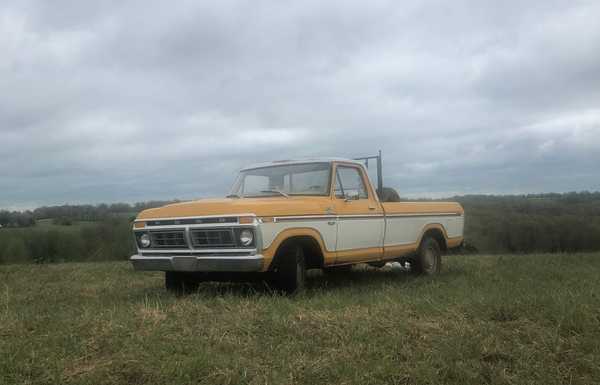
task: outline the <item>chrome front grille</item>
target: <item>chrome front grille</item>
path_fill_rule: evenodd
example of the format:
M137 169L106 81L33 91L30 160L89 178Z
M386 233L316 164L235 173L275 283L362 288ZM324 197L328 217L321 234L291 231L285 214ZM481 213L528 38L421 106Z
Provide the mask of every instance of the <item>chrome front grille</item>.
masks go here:
M236 241L234 235L233 229L229 228L222 229L193 229L189 232L193 248L233 248L237 247Z
M185 239L185 232L182 230L178 231L168 231L152 232L150 233L151 239L151 247L156 248L170 248L174 249L179 248L187 248L187 243Z

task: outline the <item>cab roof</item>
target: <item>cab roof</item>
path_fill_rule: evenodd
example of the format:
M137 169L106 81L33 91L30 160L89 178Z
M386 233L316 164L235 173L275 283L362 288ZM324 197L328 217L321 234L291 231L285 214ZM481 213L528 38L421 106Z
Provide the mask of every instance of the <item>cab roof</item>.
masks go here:
M360 161L345 158L331 157L322 157L320 158L311 158L288 160L277 160L275 161L258 163L247 166L241 169L240 171L269 167L285 165L297 164L316 163L326 163L339 162L350 163L362 166L365 164Z

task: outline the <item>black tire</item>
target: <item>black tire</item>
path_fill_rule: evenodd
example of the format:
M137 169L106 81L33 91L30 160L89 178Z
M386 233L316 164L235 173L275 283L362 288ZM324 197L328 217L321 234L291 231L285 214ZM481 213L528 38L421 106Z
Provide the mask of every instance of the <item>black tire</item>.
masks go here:
M200 282L190 275L183 272L165 271L165 288L169 291L179 295L193 292L197 290Z
M278 263L275 280L277 288L287 294L295 294L303 291L305 287L306 273L306 264L303 249L299 246L295 245L291 245L284 249L278 258Z
M438 274L441 270L441 250L439 245L435 238L427 236L422 241L416 256L411 267L411 269L414 273L422 275L433 275Z

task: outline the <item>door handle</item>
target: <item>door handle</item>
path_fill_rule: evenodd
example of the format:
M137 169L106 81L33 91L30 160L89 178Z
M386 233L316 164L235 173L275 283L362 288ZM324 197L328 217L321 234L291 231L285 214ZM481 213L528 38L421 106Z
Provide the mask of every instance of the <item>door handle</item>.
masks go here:
M369 208L368 206L369 210L374 210L377 208L374 206L369 206Z
M335 225L336 223L336 221L328 221L328 225Z

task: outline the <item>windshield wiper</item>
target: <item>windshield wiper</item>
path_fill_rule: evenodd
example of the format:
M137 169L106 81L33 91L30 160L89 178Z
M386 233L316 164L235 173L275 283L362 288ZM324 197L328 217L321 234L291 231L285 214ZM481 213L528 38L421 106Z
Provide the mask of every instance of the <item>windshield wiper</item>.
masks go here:
M262 190L259 192L264 193L277 193L287 198L289 198L289 195L279 190L275 189L271 189L267 190Z
M240 196L236 194L229 194L231 195L227 195L226 198L240 198Z

